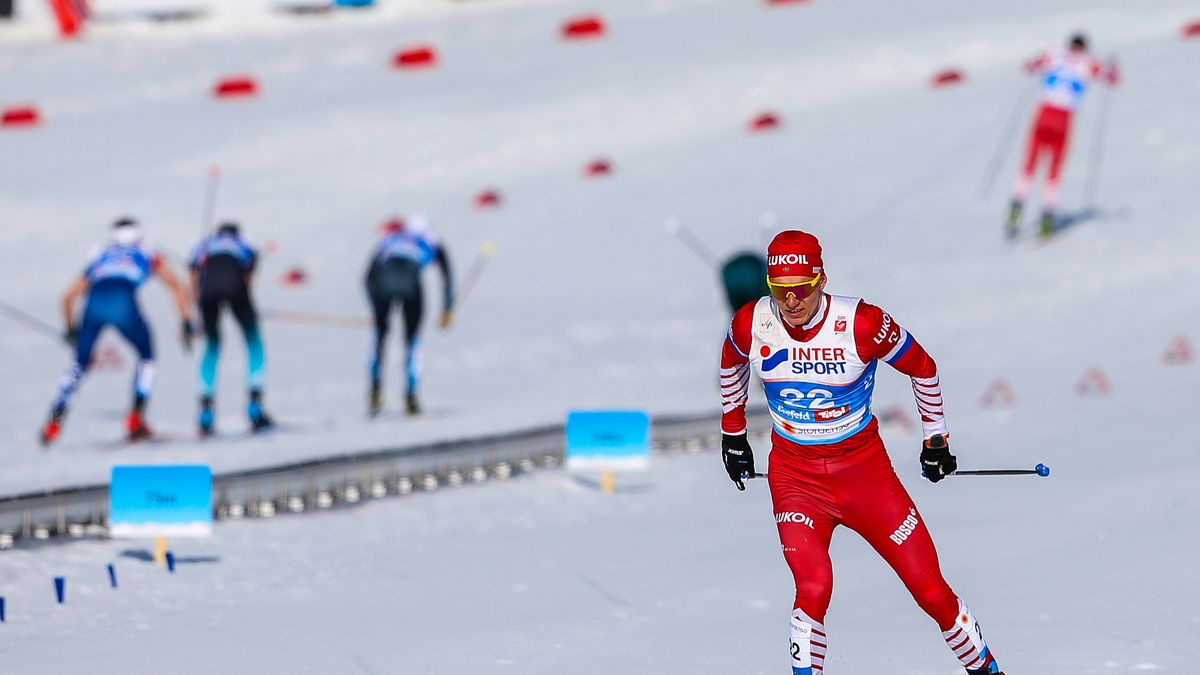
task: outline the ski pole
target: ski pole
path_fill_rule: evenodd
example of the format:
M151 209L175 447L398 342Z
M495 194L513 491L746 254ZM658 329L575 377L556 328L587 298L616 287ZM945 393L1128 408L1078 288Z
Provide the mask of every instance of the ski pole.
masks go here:
M214 164L209 167L202 212L201 229L202 236L207 236L211 230L215 209L220 176L220 168L218 164Z
M1112 87L1108 86L1101 92L1100 103L1097 120L1093 133L1089 154L1086 179L1085 177L1084 200L1085 208L1091 210L1095 208L1095 195L1098 183L1103 153L1103 144L1105 133ZM1116 70L1116 58L1111 56L1108 60L1108 67L1111 72Z
M768 247L773 235L773 231L777 228L779 220L778 215L772 211L767 211L760 214L759 225L760 242L764 251Z
M483 244L480 252L464 276L460 289L453 301L451 312L456 312L462 304L482 274L489 260L495 255L497 248L495 243L490 241Z
M371 325L371 321L367 318L355 316L315 312L263 309L261 313L262 317L267 320L333 326L359 327Z
M956 471L947 475L956 476L1003 476L1026 475L1036 475L1042 477L1048 477L1050 474L1050 467L1040 463L1033 469L1004 469L982 470L962 470Z
M1027 475L1036 475L1042 477L1048 477L1050 474L1050 467L1040 463L1033 469L1002 469L980 470L960 470L946 475L949 476L1004 476ZM756 472L752 474L743 472L742 479L761 478L766 478L769 474Z
M187 258L173 249L156 242L153 245L156 251L160 253L166 258L171 261L180 264L186 268L188 262Z
M45 335L53 339L57 342L62 342L62 333L52 325L35 317L32 315L4 301L0 301L0 313L17 322L29 328Z
M710 267L717 267L718 263L716 255L688 228L682 223L678 217L671 216L664 223L664 228L668 234L673 235L687 246Z
M1036 90L1037 79L1034 79L1022 92L1016 104L1012 110L999 142L990 161L976 195L977 199L981 200L987 196L991 189L1000 166L1003 162L1011 143L1015 130L1023 112L1028 108L1030 95Z

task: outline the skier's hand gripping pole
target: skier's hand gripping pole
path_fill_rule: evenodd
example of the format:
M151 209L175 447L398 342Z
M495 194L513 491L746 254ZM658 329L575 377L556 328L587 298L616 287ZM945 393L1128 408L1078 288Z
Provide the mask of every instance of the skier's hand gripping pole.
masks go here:
M920 457L920 462L922 469L922 475L931 482L936 483L957 470L957 459L950 451L947 437L940 434L935 434L923 442Z
M948 439L940 434L936 434L923 443L921 455L922 475L927 479L935 483L948 476L1000 476L1033 475L1048 477L1050 473L1050 468L1040 462L1034 469L999 469L977 470L958 470L956 457L949 450Z
M745 490L745 480L755 476L753 452L748 441L748 435L744 433L739 435L727 434L722 434L722 459L727 473L740 492Z

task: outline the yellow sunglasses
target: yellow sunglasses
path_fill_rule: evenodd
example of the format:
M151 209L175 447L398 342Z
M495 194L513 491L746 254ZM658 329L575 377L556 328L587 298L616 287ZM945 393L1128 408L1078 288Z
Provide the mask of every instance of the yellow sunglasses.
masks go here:
M791 294L800 300L804 300L815 292L819 283L823 277L819 272L813 279L797 284L779 284L771 281L769 277L766 280L770 293L777 301L782 302Z

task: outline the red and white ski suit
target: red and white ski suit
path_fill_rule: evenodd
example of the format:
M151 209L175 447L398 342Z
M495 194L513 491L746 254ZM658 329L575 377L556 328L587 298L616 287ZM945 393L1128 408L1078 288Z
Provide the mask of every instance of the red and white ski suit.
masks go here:
M1066 154L1074 111L1078 108L1089 84L1094 80L1103 79L1110 87L1119 81L1119 73L1115 66L1103 64L1084 50L1068 50L1063 52L1047 52L1023 64L1026 72L1042 78L1041 103L1029 134L1024 164L1014 186L1014 199L1023 202L1028 194L1040 159L1044 153L1049 156L1049 169L1043 201L1046 211L1053 211L1060 191L1062 165Z
M746 433L745 408L751 371L755 371L763 381L774 423L769 468L769 482L783 555L794 576L796 590L792 623L792 650L794 673L823 673L826 639L823 623L834 585L829 546L833 530L841 524L861 534L895 571L920 606L933 619L964 667L979 668L989 657L973 616L942 577L934 544L917 509L891 465L869 407L875 364L880 359L911 378L926 438L947 433L936 363L914 338L880 308L855 298L825 295L811 323L798 329L786 324L770 297L743 306L734 316L722 350L721 373L723 408L722 433Z

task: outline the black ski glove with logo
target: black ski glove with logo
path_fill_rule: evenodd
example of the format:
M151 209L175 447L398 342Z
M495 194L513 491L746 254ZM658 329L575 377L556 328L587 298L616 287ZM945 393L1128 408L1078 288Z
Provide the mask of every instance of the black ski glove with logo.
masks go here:
M722 457L727 473L739 490L745 491L744 478L751 477L755 474L753 453L746 434L737 435L727 434L722 434Z
M936 434L923 442L920 460L923 476L931 482L936 483L957 470L957 461L955 456L950 453L948 439L940 434Z

